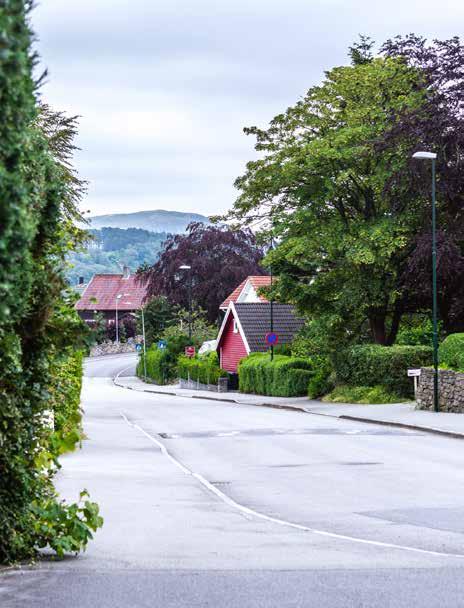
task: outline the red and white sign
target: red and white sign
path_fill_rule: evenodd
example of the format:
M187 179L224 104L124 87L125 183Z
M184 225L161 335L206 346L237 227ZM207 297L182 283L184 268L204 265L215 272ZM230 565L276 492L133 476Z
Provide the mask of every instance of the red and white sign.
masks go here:
M189 346L185 347L185 355L188 357L194 357L195 355L195 347L193 346Z

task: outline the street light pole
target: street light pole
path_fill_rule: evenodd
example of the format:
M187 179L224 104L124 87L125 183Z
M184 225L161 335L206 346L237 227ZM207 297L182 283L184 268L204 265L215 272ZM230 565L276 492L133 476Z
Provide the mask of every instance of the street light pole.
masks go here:
M116 343L119 344L119 340L118 313L118 308L119 300L121 299L122 295L123 294L118 294L116 297Z
M143 355L144 367L144 376L145 380L147 378L146 357L146 344L145 329L144 312L144 308L142 305L141 309L142 317L142 323L143 343L143 349L144 357Z
M413 154L413 158L423 160L431 160L432 174L432 295L432 311L433 333L433 356L434 378L433 392L434 406L434 412L440 412L439 401L438 362L438 316L437 312L438 308L437 285L437 253L436 230L436 153L426 152L420 151Z

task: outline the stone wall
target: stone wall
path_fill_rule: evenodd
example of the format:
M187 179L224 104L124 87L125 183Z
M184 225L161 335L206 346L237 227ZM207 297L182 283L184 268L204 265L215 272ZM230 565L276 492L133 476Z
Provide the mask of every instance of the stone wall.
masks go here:
M439 402L441 411L460 413L464 413L464 373L456 372L449 370L439 370ZM422 409L433 410L433 368L422 368L419 380L416 398L417 402L416 409Z
M102 356L114 354L120 354L136 352L136 348L135 347L136 343L143 343L143 339L142 336L137 336L134 338L129 338L126 342L122 342L118 343L109 341L96 345L91 348L90 355L92 357Z

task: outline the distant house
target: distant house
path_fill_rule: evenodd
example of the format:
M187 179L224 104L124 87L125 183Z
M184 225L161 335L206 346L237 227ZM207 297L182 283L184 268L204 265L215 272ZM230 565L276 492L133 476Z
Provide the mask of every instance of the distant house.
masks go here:
M130 274L129 268L125 268L123 274L95 274L87 285L75 307L80 317L91 325L96 313L101 313L109 325L116 323L116 311L120 320L125 316L138 310L142 307L146 294L146 286L136 283L136 276Z
M230 302L239 303L252 303L267 302L267 299L262 296L258 295L259 288L270 286L272 280L270 276L248 276L224 301L220 306L220 310L227 311Z
M219 355L221 367L230 373L236 373L239 361L250 353L259 352L266 352L269 348L265 341L266 333L270 332L271 322L271 304L265 301L251 302L235 302L231 300L228 305L226 313L219 333L217 350ZM295 335L304 326L304 320L296 316L293 305L273 303L273 330L278 336L280 344L290 343Z

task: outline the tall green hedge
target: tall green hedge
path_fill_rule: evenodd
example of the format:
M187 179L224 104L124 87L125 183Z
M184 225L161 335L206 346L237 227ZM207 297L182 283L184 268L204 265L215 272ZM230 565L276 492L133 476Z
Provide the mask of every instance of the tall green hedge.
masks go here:
M80 217L77 204L85 187L71 167L76 122L39 105L35 97L36 85L32 75L35 57L31 48L32 35L27 21L32 2L25 0L10 0L0 3L0 94L1 103L0 138L0 562L11 562L33 556L37 548L49 545L60 554L67 549L77 551L85 545L94 529L101 524L97 506L85 501L89 508L65 504L57 497L52 480L58 466L50 426L45 417L51 406L51 392L57 381L57 368L68 350L85 348L86 328L73 309L73 301L67 297L65 275L67 251L83 240L83 233L74 224ZM59 397L65 401L69 396L65 389Z
M464 333L457 333L455 334L450 334L441 344L439 348L439 364L457 371L464 371Z
M275 355L272 362L268 354L255 353L241 360L238 368L239 380L239 388L240 392L285 397L306 395L309 383L313 375L312 365L309 360L281 355Z
M190 358L180 354L177 364L178 374L179 378L188 379L205 384L211 384L216 385L220 377L226 377L227 373L219 367L219 360L216 352L212 352L205 355Z
M407 368L417 368L432 365L432 348L427 346L410 346L396 345L387 347L371 344L353 346L348 349L343 350L332 357L338 382L352 386L372 386L381 385L391 392L407 397L413 396L413 386L411 379L407 377Z
M176 356L167 349L158 349L156 345L152 345L147 351L145 356L142 354L139 359L136 371L137 376L143 378L146 368L147 378L160 385L168 384L175 379L176 373ZM146 367L144 364L145 357L146 359Z

